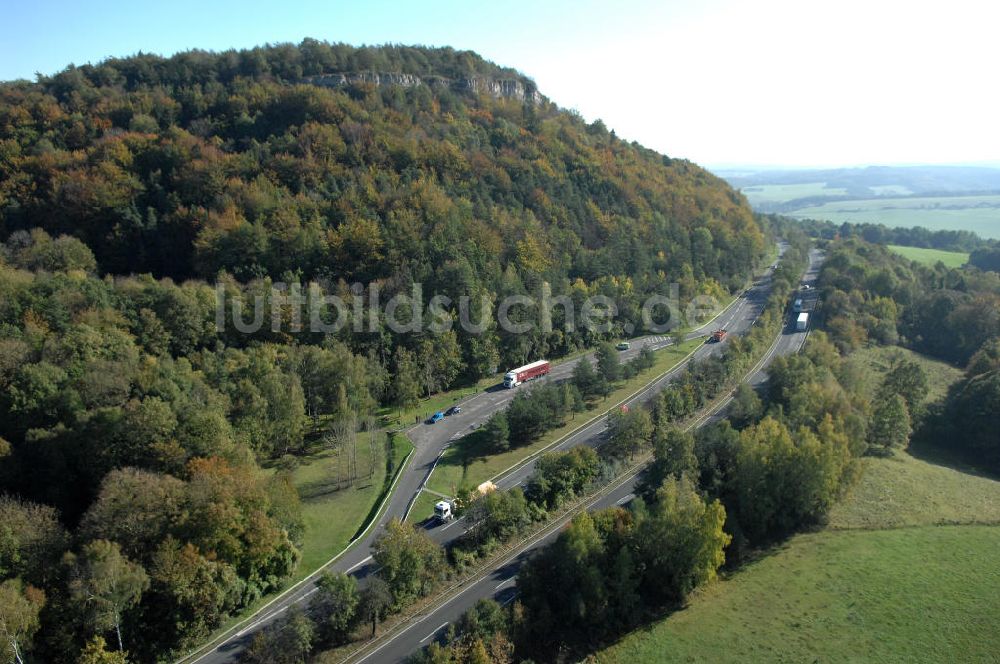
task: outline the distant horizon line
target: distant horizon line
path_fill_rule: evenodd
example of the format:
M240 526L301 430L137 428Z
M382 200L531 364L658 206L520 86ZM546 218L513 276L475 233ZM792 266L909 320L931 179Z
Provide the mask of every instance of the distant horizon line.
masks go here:
M1000 159L993 160L958 161L936 162L927 161L911 162L865 162L849 164L821 164L801 165L782 163L722 162L705 162L701 165L711 171L784 171L857 170L875 167L900 168L939 167L1000 169Z

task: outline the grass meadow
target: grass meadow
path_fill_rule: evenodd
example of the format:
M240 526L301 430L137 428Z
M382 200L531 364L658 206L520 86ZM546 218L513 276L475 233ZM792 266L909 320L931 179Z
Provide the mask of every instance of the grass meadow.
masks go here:
M985 238L1000 239L1000 195L974 195L964 196L897 198L883 197L873 199L834 201L797 209L786 214L798 218L826 219L838 223L860 223L865 222L880 223L890 227L908 227L919 226L934 230L966 230L975 232Z
M688 608L649 628L634 633L595 656L596 662L630 664L638 662L992 662L1000 648L998 600L1000 596L1000 569L996 564L996 552L1000 546L1000 526L930 526L919 528L881 530L830 531L800 535L730 578L697 591Z
M945 251L941 250L926 248L911 247L896 245L887 245L890 250L910 260L931 266L940 261L947 267L952 268L957 268L966 264L969 259L969 254L964 252Z
M928 393L925 404L944 398L950 385L960 379L963 374L962 369L904 348L893 346L869 346L853 352L846 361L853 364L859 364L865 379L861 386L868 398L872 398L878 388L883 376L890 368L894 360L898 358L915 361L923 368L928 380Z
M628 635L590 658L603 664L659 662L995 662L1000 651L1000 566L996 565L1000 542L1000 481L899 452L888 458L865 457L859 480L833 508L823 529L795 536L718 581L696 590L686 607ZM859 388L871 394L896 356L917 360L929 375L928 402L940 399L963 372L954 367L900 348L870 347L853 353L848 361L861 363L873 377Z
M829 525L821 531L797 535L724 579L695 591L686 608L629 635L593 657L594 662L630 664L640 662L992 662L1000 650L1000 567L996 564L1000 541L1000 482L966 474L899 453L893 458L865 458L865 471L857 485L832 512Z
M346 476L346 460L332 450L320 447L301 461L292 471L292 482L299 492L305 527L301 549L302 558L291 581L295 581L307 575L345 548L367 521L367 517L377 508L385 488L386 477L390 478L412 447L411 443L401 433L391 436L392 470L387 472L384 443L376 452L374 473L370 471L372 463L372 452L363 434L359 434L357 465L360 477L351 484L338 481L339 477Z

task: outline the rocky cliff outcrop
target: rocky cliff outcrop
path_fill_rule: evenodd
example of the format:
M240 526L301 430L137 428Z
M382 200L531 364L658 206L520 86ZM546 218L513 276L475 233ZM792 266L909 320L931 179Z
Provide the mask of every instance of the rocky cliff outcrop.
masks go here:
M301 82L319 86L337 88L357 84L370 84L378 86L397 85L404 87L412 87L418 85L427 85L433 88L445 88L458 92L476 95L486 94L496 98L513 98L523 102L539 104L547 99L538 91L525 85L523 81L516 79L497 79L485 77L477 77L453 79L440 76L420 76L402 73L365 71L359 72L317 75L304 78Z

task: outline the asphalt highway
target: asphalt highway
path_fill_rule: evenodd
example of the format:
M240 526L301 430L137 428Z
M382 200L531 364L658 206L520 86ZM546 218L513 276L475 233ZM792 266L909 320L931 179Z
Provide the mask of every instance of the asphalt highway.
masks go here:
M405 517L442 451L450 444L481 424L492 414L506 405L518 390L530 389L536 380L514 389L510 390L498 385L455 403L463 409L459 415L447 417L433 424L419 423L406 430L415 447L407 467L399 475L385 507L369 529L346 550L307 579L277 597L251 617L238 625L208 651L180 659L177 663L224 664L238 661L239 655L258 631L280 616L292 605L306 601L316 591L315 580L321 571L338 571L355 575L361 582L371 571L371 547L390 519ZM718 328L725 328L732 334L739 334L751 326L763 310L770 292L770 269L764 276L716 317L686 335L689 340L703 336ZM548 451L560 450L581 444L596 446L602 442L606 427L605 418L599 417L591 424L567 437ZM465 532L465 522L460 519L445 524L425 523L432 538L441 543L447 543ZM523 484L533 471L535 459L531 458L493 481L503 489ZM656 350L672 344L670 338L661 334L630 340L632 348L619 354L624 361L636 355L644 345ZM627 402L631 406L647 401L685 367L683 362ZM549 375L539 381L557 381L567 379L582 357L593 358L589 355L553 365ZM398 646L408 649L402 654L393 651L370 661L394 661L403 658L417 646L402 638ZM723 343L704 344L692 356L698 358L721 352Z
M368 664L403 661L415 651L443 635L448 626L482 599L491 597L502 604L512 602L516 595L516 577L521 565L538 549L552 542L570 517L565 517L544 530L490 570L452 592L447 601L426 613L416 617L401 629L371 649L362 652L348 660L354 664L363 662ZM767 367L775 357L797 353L805 343L809 331L795 331L795 314L790 313L781 334L746 380L753 386L761 386L767 380ZM738 334L750 326L760 313L766 301L769 285L766 279L754 287L720 326ZM586 508L596 510L629 503L634 497L638 477L637 473L618 481L617 488L594 499ZM805 309L810 312L815 304L815 282L823 256L815 250L810 253L810 264L802 282L811 288L803 292ZM581 444L600 445L605 429L604 417L569 438L561 447ZM465 531L463 520L457 520L431 530L438 542L450 540ZM534 461L510 473L496 483L503 488L521 484L530 474ZM693 425L701 427L722 417L730 401L729 396ZM695 355L702 356L719 351L720 344L707 344ZM653 388L636 396L633 402L646 401L657 390ZM683 367L679 367L656 383L660 387Z

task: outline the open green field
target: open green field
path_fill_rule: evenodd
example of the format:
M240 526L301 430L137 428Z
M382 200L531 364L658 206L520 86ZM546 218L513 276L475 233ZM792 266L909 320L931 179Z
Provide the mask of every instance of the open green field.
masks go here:
M778 551L749 566L730 580L708 586L693 597L690 606L649 629L632 634L595 657L598 662L629 664L648 662L993 662L1000 649L1000 571L995 560L1000 541L1000 526L957 526L868 531L826 532L796 536Z
M973 195L965 196L860 199L843 201L833 201L788 212L789 217L824 219L839 223L847 222L854 223L870 222L883 224L890 227L908 227L919 226L934 230L969 230L987 238L1000 238L1000 195Z
M692 351L703 343L703 339L693 339L676 347L670 346L655 352L656 363L653 368L627 381L621 383L607 399L595 401L593 409L568 418L565 425L549 432L531 444L497 454L476 447L477 437L473 435L461 439L449 447L429 479L426 487L443 495L454 496L458 488L464 486L474 487L533 455L577 428L611 405L623 399L672 368ZM410 519L419 521L427 516L437 498L425 492L418 501L411 513Z
M843 188L826 188L826 182L813 182L815 183L791 184L774 184L750 186L741 189L742 193L746 196L751 205L755 206L762 203L780 203L808 197L823 196L834 196L847 194L847 190Z
M862 460L864 470L861 478L844 499L833 508L829 516L829 528L834 530L857 529L876 529L955 524L979 524L1000 525L1000 482L921 460L903 452L888 458L869 457Z
M867 397L872 398L882 379L883 374L888 371L895 357L916 361L923 369L927 377L929 389L925 404L944 398L950 385L959 380L963 374L962 370L949 364L898 346L868 346L854 352L847 358L847 362L859 364L865 370L860 373L866 378L861 387Z
M829 527L819 532L799 535L728 577L696 591L687 607L595 654L594 661L611 663L668 662L995 662L1000 648L1000 568L997 564L1000 536L1000 483L915 459L904 453L891 458L868 458L860 481L831 513Z
M358 442L357 465L364 477L352 486L341 488L336 480L340 473L337 455L329 449L320 449L307 457L292 471L292 480L301 498L305 528L302 545L302 557L292 581L305 577L346 547L365 522L369 514L375 509L385 487L386 467L383 445L378 453L374 475L367 477L372 458L368 443ZM392 438L393 472L412 447L405 436L395 434Z
M841 187L828 187L826 182L818 182L791 184L772 184L752 185L741 187L740 191L746 196L751 205L783 203L805 198L843 196L849 194L848 189ZM907 196L913 193L908 187L901 185L880 185L867 187L872 195L882 197L898 197Z
M934 249L913 247L895 245L887 245L890 250L910 260L931 266L940 261L946 266L952 268L957 268L966 264L969 259L969 253L946 251Z

